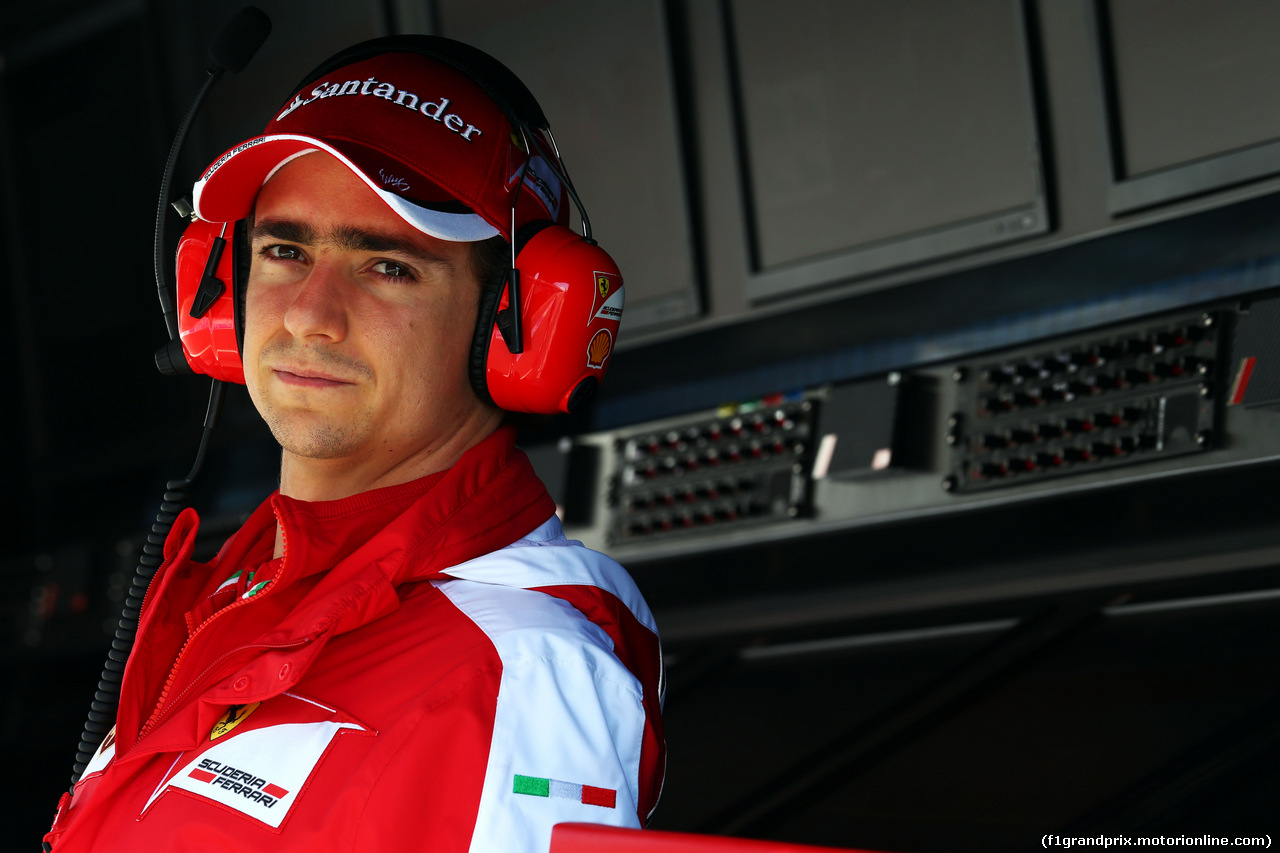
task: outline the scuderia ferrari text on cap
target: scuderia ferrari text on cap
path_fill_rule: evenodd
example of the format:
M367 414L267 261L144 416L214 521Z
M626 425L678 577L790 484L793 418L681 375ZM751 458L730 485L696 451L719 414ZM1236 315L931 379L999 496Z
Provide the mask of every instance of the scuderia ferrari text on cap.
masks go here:
M286 100L262 135L235 146L212 163L195 185L193 201L196 214L205 221L228 222L248 217L261 186L287 161L312 151L327 151L353 171L402 218L423 232L444 240L473 241L501 235L510 240L512 206L515 202L515 228L536 219L568 224L563 185L555 170L534 150L493 99L472 78L441 62L414 52L390 52L364 59L321 75Z

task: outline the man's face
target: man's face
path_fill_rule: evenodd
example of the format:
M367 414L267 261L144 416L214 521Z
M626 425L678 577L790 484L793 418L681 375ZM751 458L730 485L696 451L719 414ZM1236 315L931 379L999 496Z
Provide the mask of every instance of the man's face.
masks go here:
M245 377L252 399L286 453L312 460L342 460L371 468L379 475L449 444L493 414L469 388L467 364L481 290L470 265L470 244L442 241L421 233L396 216L367 186L329 154L309 153L287 164L269 180L258 196L251 233L252 265L247 293L244 349Z

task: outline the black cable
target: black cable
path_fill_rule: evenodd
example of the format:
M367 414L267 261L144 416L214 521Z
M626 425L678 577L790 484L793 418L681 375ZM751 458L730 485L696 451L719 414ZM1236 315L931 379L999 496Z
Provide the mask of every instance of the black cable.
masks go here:
M184 479L168 481L160 510L143 547L115 634L81 738L72 775L72 786L76 783L114 723L124 669L136 635L143 599L154 576L163 563L163 546L175 520L186 504L189 490L203 467L225 393L225 383L214 380L212 384L201 440L192 469Z
M223 382L213 381L203 433L193 468L186 478L168 482L160 510L144 545L81 738L72 777L73 787L114 723L124 669L135 638L143 599L154 575L163 563L163 545L174 522L186 503L188 492L203 465L225 391ZM232 17L217 35L209 50L208 76L176 132L163 172L157 208L153 250L153 265L157 289L171 346L179 337L174 295L167 282L164 245L166 211L172 178L178 156L191 124L212 87L226 71L239 72L248 63L269 35L271 20L257 7L245 7Z
M145 542L80 741L72 776L73 787L114 723L124 669L135 638L143 600L153 577L163 563L163 547L172 525L186 504L188 492L204 464L225 391L225 384L215 380L212 384L202 437L191 472L182 480L168 481L161 508ZM180 340L174 295L167 282L164 243L166 212L172 178L181 148L192 122L213 85L228 71L237 73L247 65L270 33L271 21L260 9L250 6L239 10L219 31L209 49L208 76L177 130L162 175L154 232L153 263L156 285L171 346ZM180 346L173 354L173 360L184 360Z

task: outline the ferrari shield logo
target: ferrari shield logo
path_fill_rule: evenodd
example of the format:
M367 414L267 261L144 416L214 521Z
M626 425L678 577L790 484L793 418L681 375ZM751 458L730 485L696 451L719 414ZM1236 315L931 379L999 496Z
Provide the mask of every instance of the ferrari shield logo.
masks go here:
M594 274L594 283L596 288L591 309L591 313L587 319L588 325L604 311L604 318L617 320L621 318L623 284L620 276L609 272L596 270Z
M232 705L213 727L210 734L210 741L215 740L227 734L257 709L261 703L253 703L245 705Z

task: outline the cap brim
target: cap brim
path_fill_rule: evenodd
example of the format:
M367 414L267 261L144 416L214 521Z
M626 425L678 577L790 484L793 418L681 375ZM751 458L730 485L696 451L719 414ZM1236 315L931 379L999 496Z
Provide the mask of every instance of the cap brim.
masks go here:
M193 188L193 206L197 217L210 222L231 222L245 218L251 213L258 194L264 184L288 161L312 151L324 151L343 163L408 224L428 235L444 240L458 242L474 242L501 235L499 230L476 213L452 213L423 207L379 187L341 151L331 143L315 137L299 135L277 135L259 137L245 142L228 151L212 164Z

